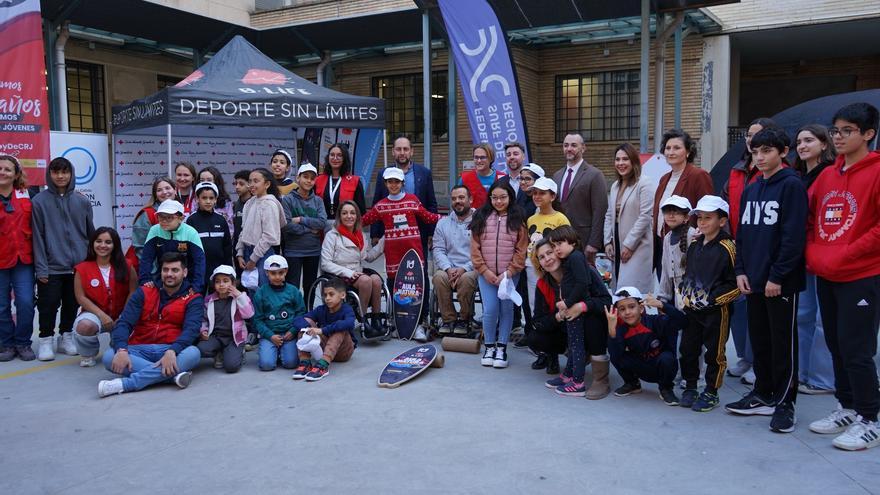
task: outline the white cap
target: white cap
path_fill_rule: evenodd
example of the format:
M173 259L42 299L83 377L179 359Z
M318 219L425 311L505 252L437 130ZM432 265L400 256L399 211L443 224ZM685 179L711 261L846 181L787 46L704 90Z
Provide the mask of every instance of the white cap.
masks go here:
M523 167L522 167L521 171L530 171L536 175L540 178L545 176L546 174L543 168L539 165L535 163L530 163Z
M691 214L695 214L698 212L713 212L719 210L724 212L725 216L729 215L729 207L728 203L718 196L710 195L704 195L698 202L695 208L691 212Z
M692 210L692 206L690 202L687 198L680 196L676 195L672 195L662 202L660 206L661 212L664 207L669 206L677 207L677 208L685 210L689 212Z
M263 266L264 270L269 271L284 269L288 269L288 264L286 259L280 255L270 255L265 261Z
M312 172L316 174L317 176L317 170L315 166L310 163L304 163L299 166L299 167L297 171L297 175L299 175L305 172Z
M558 190L558 187L555 181L546 177L539 177L535 182L532 188L546 191L550 191L556 194Z
M637 288L629 286L625 286L617 289L612 296L612 304L615 304L621 300L629 298L633 298L639 301L643 300L643 295Z
M405 175L403 171L399 168L395 167L389 167L384 169L383 176L383 180L396 179L402 182L405 181Z
M219 190L215 184L211 182L200 182L195 186L194 190L198 195L198 191L204 188L208 188L212 190L215 194L215 196L219 196Z
M179 202L175 200L171 199L167 199L161 203L159 207L156 211L157 214L178 214L183 215L184 211L183 205Z
M236 273L233 267L229 265L221 265L214 269L211 275L211 280L213 280L215 276L221 274L226 275L234 279L236 278Z

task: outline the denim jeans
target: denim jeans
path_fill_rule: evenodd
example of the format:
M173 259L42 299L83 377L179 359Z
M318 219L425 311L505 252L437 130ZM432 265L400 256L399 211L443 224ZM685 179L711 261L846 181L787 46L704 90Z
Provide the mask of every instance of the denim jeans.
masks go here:
M33 322L35 314L34 303L34 288L35 282L33 265L19 262L13 267L6 269L0 269L0 343L3 347L24 346L30 346L33 332ZM14 293L16 313L16 319L14 324L12 318L10 293Z
M732 303L731 332L734 341L737 357L751 364L754 360L752 352L751 344L748 333L748 317L746 300L745 296L741 296Z
M259 368L263 371L271 371L276 368L278 357L280 352L282 366L286 369L295 369L299 364L298 350L296 346L296 339L283 343L279 349L270 339L261 338L259 342Z
M270 248L256 263L256 267L259 278L259 286L267 285L269 283L267 275L264 269L264 263L267 258L275 254L274 248ZM254 246L245 245L244 250L244 258L246 263L249 261L254 249Z
M128 351L132 367L131 371L126 370L123 374L123 387L125 392L137 391L158 383L172 381L174 377L164 376L161 367L155 366L171 346L167 344L140 344L128 346ZM190 371L197 366L201 357L201 353L197 347L191 345L182 350L177 356L177 365L179 372ZM111 347L104 352L102 361L107 370L112 371L111 365L116 351Z
M823 389L834 389L834 374L831 355L826 343L816 290L816 275L807 272L806 288L800 295L797 317L799 346L799 381Z
M483 318L482 322L485 342L489 344L499 343L507 345L513 324L513 302L509 300L499 300L498 295L498 286L491 284L481 275L478 280L483 308ZM518 283L520 273L511 278L514 285Z

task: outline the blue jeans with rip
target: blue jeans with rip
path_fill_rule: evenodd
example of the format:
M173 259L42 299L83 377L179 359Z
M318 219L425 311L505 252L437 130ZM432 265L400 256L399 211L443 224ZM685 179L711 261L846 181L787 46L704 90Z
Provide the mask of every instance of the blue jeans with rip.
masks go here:
M486 344L493 344L497 343L507 345L513 324L514 303L510 300L500 300L498 296L498 286L490 283L481 275L478 280L483 308L483 331ZM518 282L520 273L511 278L514 287Z
M6 269L0 269L0 347L31 346L31 337L33 333L33 324L35 313L35 305L34 290L35 282L33 265L19 262L13 267ZM14 324L11 311L12 303L10 293L14 294L16 313L16 319Z
M125 392L139 391L154 384L173 381L174 376L164 376L161 366L156 366L165 353L172 346L168 344L139 344L127 346L128 352L131 363L131 370L125 370L123 374L123 388ZM197 347L192 345L183 349L177 356L177 362L178 372L190 371L197 366L201 357L201 353ZM102 361L107 370L112 371L111 365L116 352L112 347L104 352Z

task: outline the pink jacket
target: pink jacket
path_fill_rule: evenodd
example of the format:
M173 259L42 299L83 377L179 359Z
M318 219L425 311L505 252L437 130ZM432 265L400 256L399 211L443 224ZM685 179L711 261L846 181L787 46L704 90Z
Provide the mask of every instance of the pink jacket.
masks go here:
M254 308L252 303L246 293L242 292L235 300L235 304L230 305L232 314L233 328L233 338L236 345L240 345L245 342L247 335L247 331L244 320L254 316ZM205 311L201 328L201 334L206 335L210 335L214 329L214 303L218 298L215 292L205 298Z
M484 275L488 272L498 275L507 270L513 275L524 269L525 257L528 244L528 234L524 224L519 231L509 232L507 228L508 215L500 216L494 211L486 221L485 229L479 237L471 236L471 256L474 268L479 274Z

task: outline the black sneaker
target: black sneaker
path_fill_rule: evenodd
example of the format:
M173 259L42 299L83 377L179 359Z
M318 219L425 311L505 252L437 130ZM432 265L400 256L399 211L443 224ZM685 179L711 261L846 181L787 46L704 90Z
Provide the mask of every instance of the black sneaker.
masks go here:
M548 366L549 362L549 356L545 353L539 353L535 361L531 365L532 370L540 370L544 369Z
M623 397L628 396L633 394L637 394L642 392L641 386L639 382L633 383L625 383L614 391L614 395L618 397Z
M770 424L770 430L777 433L789 433L795 430L796 421L794 405L790 403L784 403L776 406Z
M560 374L560 369L558 355L551 355L549 358L549 362L546 369L546 373L550 375L556 375Z
M0 347L0 362L7 362L13 360L16 355L16 351L14 347Z
M717 393L704 392L700 393L698 397L691 407L691 410L697 412L708 412L719 406L720 400Z
M756 415L769 416L774 415L774 407L773 402L762 397L753 390L736 402L727 404L725 408L728 412L740 415Z
M437 331L438 335L444 336L452 334L453 328L453 323L451 322L443 322L440 326Z
M686 389L683 393L679 402L679 406L687 408L691 408L694 404L698 398L699 394L696 389Z
M675 406L679 405L679 398L675 395L674 390L670 388L671 389L659 389L659 396L664 403L669 406Z
M36 359L35 354L32 349L28 344L27 346L16 346L15 350L20 360L25 361L32 361Z

